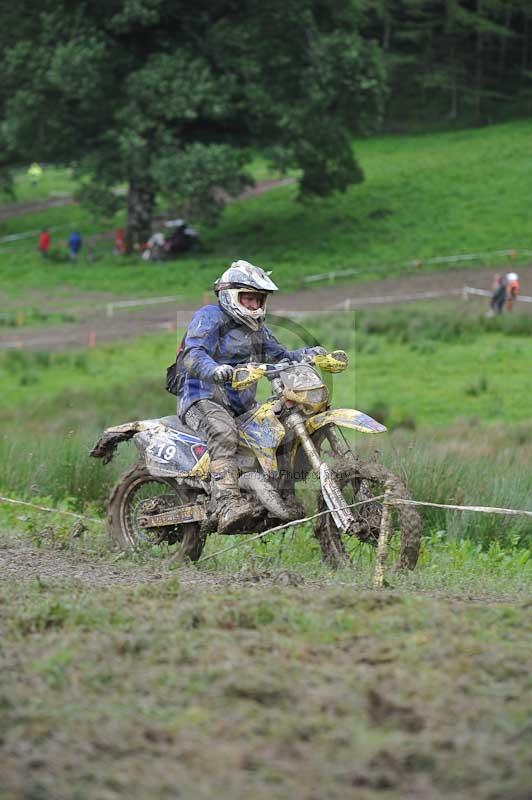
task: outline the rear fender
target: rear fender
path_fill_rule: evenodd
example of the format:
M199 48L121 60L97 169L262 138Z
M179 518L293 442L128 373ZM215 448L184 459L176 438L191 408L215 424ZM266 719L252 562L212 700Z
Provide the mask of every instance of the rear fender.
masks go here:
M114 456L119 443L130 440L134 435L140 431L141 422L135 421L111 427L105 430L96 443L90 452L90 456L97 458L101 458L105 464L109 463Z
M386 427L377 421L362 412L352 409L331 409L308 418L305 423L308 433L311 434L326 425L332 424L342 427L354 429L360 432L372 434L386 432Z
M106 429L90 452L91 456L103 459L104 463L109 463L114 456L119 443L132 439L142 456L148 470L152 475L166 477L189 477L205 479L209 472L210 459L203 439L180 430L175 430L162 423L160 419L154 419L130 422Z

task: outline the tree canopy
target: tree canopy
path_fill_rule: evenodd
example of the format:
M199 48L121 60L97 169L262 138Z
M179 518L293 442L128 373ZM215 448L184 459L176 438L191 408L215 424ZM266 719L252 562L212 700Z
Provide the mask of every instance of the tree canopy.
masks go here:
M351 145L352 134L370 132L380 120L385 92L385 74L380 46L360 34L365 0L198 0L193 4L184 0L82 0L74 4L61 0L20 0L14 8L3 11L0 100L4 120L0 131L5 161L14 164L36 160L76 164L83 183L82 197L102 210L112 210L127 201L130 242L142 241L148 236L156 195L166 197L171 205L213 219L220 205L220 189L236 194L247 180L243 168L257 148L281 169L301 169L300 194L324 196L363 179Z
M386 123L387 128L411 127L412 123L457 122L464 124L484 124L509 116L529 115L532 110L532 72L530 47L532 31L532 3L528 0L375 0L368 0L365 7L365 20L362 31L380 42L386 61L390 84L390 101L387 108Z

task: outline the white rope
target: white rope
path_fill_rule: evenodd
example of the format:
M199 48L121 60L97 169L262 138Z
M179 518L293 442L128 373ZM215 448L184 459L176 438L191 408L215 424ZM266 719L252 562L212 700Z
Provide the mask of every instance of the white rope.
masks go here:
M366 272L377 272L394 268L405 268L418 269L424 265L452 263L458 263L464 261L469 261L492 257L493 256L508 256L512 257L532 255L532 250L526 249L507 249L491 251L482 253L469 253L447 256L441 256L425 259L418 258L403 262L390 265L378 265L347 269L318 274L308 275L303 278L303 283L311 283L323 280L328 280L332 281L339 277L346 277Z
M106 309L106 313L107 317L113 317L115 308L125 308L168 303L177 301L179 298L175 296L165 296L163 297L147 298L108 302Z
M38 505L28 502L0 496L0 502L15 504L33 508L42 511L66 515L74 517L78 519L85 519L94 522L102 523L103 520L85 515L58 509L56 508L51 508Z
M493 292L488 290L479 289L471 287L464 287L463 291L464 295L472 294L480 296L492 296ZM519 295L513 300L524 302L532 302L532 296Z
M35 236L41 232L43 228L41 228L30 231L28 231L16 234L12 234L0 237L0 243L8 243ZM67 227L70 227L70 223L66 223L64 224L48 227L48 230L52 232L63 229ZM2 250L6 250L3 247ZM61 203L55 205L60 205Z
M498 507L472 506L464 506L449 504L443 504L428 502L411 500L391 497L390 503L397 505L425 506L460 511L507 515L516 516L527 516L532 517L532 511L510 509Z
M392 505L404 505L430 507L458 511L505 515L510 516L523 516L532 517L532 511L511 509L499 507L475 506L469 506L437 503L400 498L391 496L388 502ZM326 514L331 514L330 509L315 514L287 522L271 528L263 532L246 538L214 553L201 557L197 563L208 560L248 543L262 538L270 534L311 521ZM65 515L98 523L103 523L102 519L63 510L43 506L28 502L6 497L0 495L0 502L15 504L46 512ZM338 510L348 509L383 500L386 495L379 495L371 498L338 508Z
M383 295L363 298L346 298L333 306L327 311L340 310L349 310L354 307L391 302L441 298L442 297L453 296L462 294L464 290L460 289L450 289L448 290L443 290L419 292L415 293Z

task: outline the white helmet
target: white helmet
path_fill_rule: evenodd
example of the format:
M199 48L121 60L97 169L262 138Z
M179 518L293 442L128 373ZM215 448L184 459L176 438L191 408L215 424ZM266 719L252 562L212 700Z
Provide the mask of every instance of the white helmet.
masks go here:
M233 263L214 284L214 289L217 295L221 308L237 322L245 324L253 330L258 330L264 322L266 311L266 303L268 294L279 289L262 269L242 260ZM246 292L260 293L265 298L260 308L252 311L240 303L240 295Z

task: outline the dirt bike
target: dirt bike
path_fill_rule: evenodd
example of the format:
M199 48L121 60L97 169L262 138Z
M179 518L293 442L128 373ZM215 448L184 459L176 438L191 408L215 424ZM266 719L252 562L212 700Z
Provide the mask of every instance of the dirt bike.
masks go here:
M391 484L395 497L408 498L407 490L401 481L380 464L363 462L354 453L340 428L346 428L373 435L387 431L385 426L360 411L349 409L330 409L328 389L319 371L341 373L347 366L347 356L342 350L327 354L303 357L304 361L241 365L233 369L232 389L241 390L266 377L271 383L272 397L236 418L240 442L237 456L240 474L239 487L252 504L252 516L238 533L255 533L302 516L303 510L295 497L295 483L317 478L319 484L312 493L317 501L314 510L331 512L319 515L314 522L314 533L319 542L324 560L335 568L350 562L347 544L352 536L371 544L377 540L382 512L382 503L371 498L382 496L385 483ZM208 534L216 532L216 509L209 477L210 458L205 440L173 416L131 422L106 429L90 453L109 463L119 443L133 438L142 460L122 475L112 492L109 503L109 527L112 540L120 549L134 549L145 543L181 543L177 555L195 561L200 558ZM397 567L414 569L419 555L421 526L418 513L412 506L400 505L394 510L399 540ZM369 501L352 509L347 507L362 500Z

